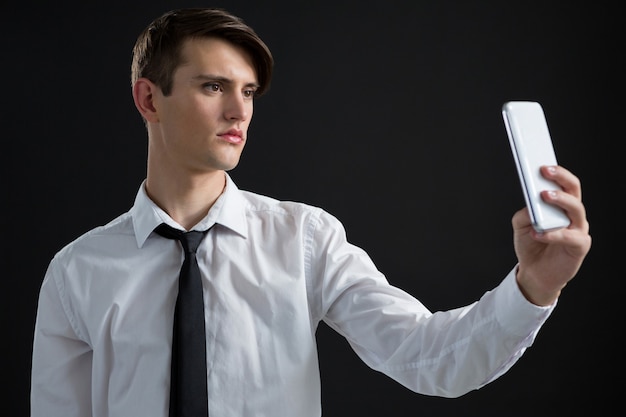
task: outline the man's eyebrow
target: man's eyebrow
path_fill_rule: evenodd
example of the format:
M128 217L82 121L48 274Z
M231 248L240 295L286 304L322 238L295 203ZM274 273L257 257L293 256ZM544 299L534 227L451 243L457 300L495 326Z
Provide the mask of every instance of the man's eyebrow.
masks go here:
M209 74L201 74L193 77L192 80L207 81L215 81L220 82L226 84L234 84L233 80L222 76L213 75ZM246 87L251 87L258 88L261 86L255 82L250 82L245 84Z

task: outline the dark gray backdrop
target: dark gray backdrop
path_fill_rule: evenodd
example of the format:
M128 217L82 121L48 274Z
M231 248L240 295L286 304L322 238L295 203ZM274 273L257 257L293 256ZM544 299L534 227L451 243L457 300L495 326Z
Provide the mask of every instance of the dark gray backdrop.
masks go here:
M243 17L265 39L276 57L275 75L270 92L257 102L249 140L240 165L230 173L241 188L323 207L343 220L350 240L366 249L391 282L419 297L432 311L468 304L498 283L515 263L509 218L523 203L499 108L507 100L537 100L544 106L559 161L580 176L595 244L578 277L565 289L558 307L531 349L511 371L487 387L458 399L438 399L415 394L362 364L344 341L322 324L318 331L325 416L521 416L566 415L575 411L588 416L617 405L622 386L617 336L623 327L616 248L622 248L616 200L623 189L616 145L622 140L621 59L624 50L617 8L608 2L423 2L419 1L353 2L252 2L223 0L215 2L130 1L123 3L37 5L26 2L2 7L3 163L2 351L5 386L2 415L28 415L30 355L38 290L49 260L66 242L128 209L145 174L146 134L131 99L129 76L130 52L137 34L149 21L169 8L205 5L221 6ZM27 249L19 249L36 233L40 234Z

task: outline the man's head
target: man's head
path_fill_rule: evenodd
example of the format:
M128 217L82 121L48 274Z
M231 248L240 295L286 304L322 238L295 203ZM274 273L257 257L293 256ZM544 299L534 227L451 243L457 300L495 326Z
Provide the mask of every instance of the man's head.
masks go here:
M152 22L140 35L133 51L132 78L133 100L147 127L149 140L148 155L148 184L158 180L182 183L189 178L232 169L237 165L247 139L247 131L252 118L254 99L267 90L271 78L273 59L267 47L249 26L240 19L220 9L196 9L170 11Z
M145 28L138 38L133 49L133 57L131 69L131 82L133 86L140 77L145 77L161 88L163 94L167 96L171 93L173 74L182 62L181 50L186 40L197 38L215 37L223 39L244 49L252 58L257 75L259 87L256 91L256 97L260 96L269 88L273 67L273 58L269 49L253 30L240 19L221 9L209 8L190 8L170 11L162 15Z

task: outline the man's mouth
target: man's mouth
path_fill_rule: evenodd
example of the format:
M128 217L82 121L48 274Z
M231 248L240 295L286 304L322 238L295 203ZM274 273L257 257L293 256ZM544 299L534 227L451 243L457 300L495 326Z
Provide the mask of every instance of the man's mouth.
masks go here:
M241 143L244 141L243 137L243 133L241 130L237 129L229 129L228 131L218 134L219 137L226 141L230 143L237 144Z

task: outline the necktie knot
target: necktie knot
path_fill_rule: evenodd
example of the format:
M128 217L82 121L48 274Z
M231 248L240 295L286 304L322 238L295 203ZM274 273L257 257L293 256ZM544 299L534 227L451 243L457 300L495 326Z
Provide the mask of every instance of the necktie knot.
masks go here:
M162 222L155 230L161 236L171 239L179 240L181 243L186 253L195 253L206 233L206 231L203 232L199 231L193 231L185 232L174 228Z

